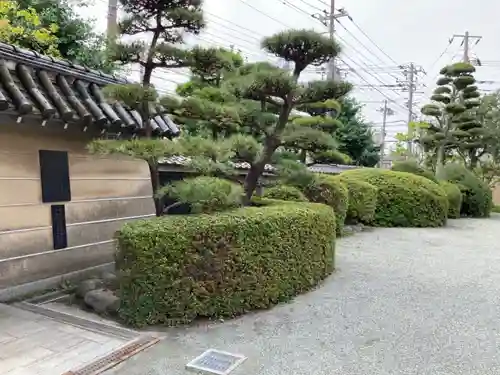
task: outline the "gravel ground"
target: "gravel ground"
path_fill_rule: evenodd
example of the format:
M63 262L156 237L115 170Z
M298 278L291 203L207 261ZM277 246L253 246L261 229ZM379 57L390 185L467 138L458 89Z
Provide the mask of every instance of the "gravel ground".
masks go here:
M497 353L500 341L500 214L490 219L467 219L451 221L445 229L380 229L341 239L338 243L338 270L315 291L298 297L291 303L229 321L166 331L166 339L149 350L135 356L109 373L123 375L171 375L186 374L185 364L206 349L212 348L245 354L249 359L232 374L239 375L387 375L392 374L445 375L458 374L477 375L500 374L500 357Z

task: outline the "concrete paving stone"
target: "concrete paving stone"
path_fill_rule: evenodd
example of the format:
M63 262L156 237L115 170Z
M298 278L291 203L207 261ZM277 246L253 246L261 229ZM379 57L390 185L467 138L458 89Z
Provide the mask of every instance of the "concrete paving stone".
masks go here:
M107 354L122 343L114 340L109 343L104 345L95 342L89 341L84 342L68 351L47 357L43 361L39 361L31 364L27 369L37 375L59 375L67 371L76 369L90 362Z
M13 353L9 356L0 359L0 374L4 374L9 372L9 371L22 369L37 361L55 354L50 350L43 348L39 347L37 348L30 348L29 350L21 351ZM2 349L3 352L3 346Z
M65 332L60 329L53 329L49 335L41 333L31 336L30 337L38 341L40 346L53 351L57 353L63 353L84 342L89 341L80 335L76 335Z
M68 324L67 324L60 327L61 330L67 333L75 335L94 342L99 343L105 344L110 340L110 336L108 335L96 333L95 332L76 327Z
M445 228L388 228L365 232L338 240L337 271L315 290L297 297L289 303L221 323L201 323L190 327L162 330L168 334L165 340L121 364L105 375L186 375L185 364L208 348L213 348L244 354L249 359L230 375L256 374L265 375L500 375L500 370L500 272L500 247L499 243L500 215L495 215L490 219L471 219L451 220Z
M0 375L59 375L67 371L81 367L101 357L126 344L127 340L91 331L51 319L41 315L0 304Z

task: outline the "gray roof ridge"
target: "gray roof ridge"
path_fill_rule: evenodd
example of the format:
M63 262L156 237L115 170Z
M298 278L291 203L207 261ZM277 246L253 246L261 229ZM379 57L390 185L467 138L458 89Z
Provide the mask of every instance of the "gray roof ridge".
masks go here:
M116 75L108 74L98 70L92 69L65 59L59 59L49 56L41 54L33 50L23 48L10 44L0 42L0 58L22 64L27 66L44 69L45 70L70 76L101 85L116 84L123 83L121 84L132 83L122 77Z

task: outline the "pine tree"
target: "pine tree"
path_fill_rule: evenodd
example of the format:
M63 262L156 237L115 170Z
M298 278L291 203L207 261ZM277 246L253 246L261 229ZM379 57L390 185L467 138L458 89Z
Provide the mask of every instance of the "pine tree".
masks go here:
M480 95L475 84L475 79L473 75L475 69L471 64L463 63L456 63L443 67L440 72L441 76L437 82L437 87L431 96L432 104L428 104L421 108L422 113L433 118L425 130L425 134L420 140L425 149L436 154L436 174L438 178L442 177L446 154L476 146L475 137L481 133L481 124L478 120L476 110L480 103L477 99Z
M223 105L227 109L229 105L236 110L239 125L235 135L224 133L220 128L216 138L231 146L235 160L248 162L251 166L245 180L245 203L249 202L255 190L266 165L277 160L276 156L285 154L276 151L285 148L300 150L314 150L325 147L335 147L333 137L326 132L324 127L336 125L335 121L324 117L325 111L330 109L332 99L338 99L350 91L351 85L347 83L334 81L316 81L305 83L299 83L299 77L308 66L324 64L340 53L340 46L335 42L313 31L305 30L288 30L264 39L261 45L265 51L295 64L291 75L288 70L281 69L266 62L262 62L243 65L232 74L227 74L219 88L220 92L230 93L235 101L225 101ZM314 105L320 113L311 120L298 120L292 113L293 108L301 108ZM333 106L338 109L338 105Z
M158 166L161 158L179 152L179 146L171 141L150 139L157 133L150 118L161 109L157 92L151 82L154 69L188 67L195 64L196 52L181 47L184 32L196 34L204 27L202 8L202 0L120 0L121 8L126 15L119 25L120 35L128 37L133 36L135 40L129 43L120 39L113 41L112 50L113 59L124 65L135 64L142 67L143 73L140 83L108 85L104 90L109 99L123 102L132 109L140 113L143 125L145 140L123 141L95 141L88 147L91 152L103 154L108 153L127 154L147 161L151 175L151 181L154 193L159 190L160 184ZM159 199L155 198L157 216L161 214L162 208Z
M120 22L119 27L121 36L138 36L142 38L129 43L122 40L116 41L113 47L113 58L123 64L138 64L144 69L140 84L112 85L107 87L107 94L112 98L121 100L140 113L144 123L146 137L151 137L154 131L149 120L153 104L157 102L158 94L151 84L152 74L155 69L188 67L193 64L193 54L187 49L180 46L184 40L183 32L197 34L204 26L202 7L202 0L120 0L122 10L125 12L125 18Z

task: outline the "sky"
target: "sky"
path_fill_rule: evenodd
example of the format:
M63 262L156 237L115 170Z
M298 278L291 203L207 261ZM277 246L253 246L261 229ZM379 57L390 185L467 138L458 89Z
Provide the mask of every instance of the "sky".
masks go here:
M405 0L335 0L335 7L345 9L353 20L343 16L336 24L336 37L343 47L337 62L345 79L354 84L356 88L353 93L358 100L364 104L363 115L374 124L375 130L380 130L382 118L381 108L385 99L395 114L387 118L387 141L392 142L396 133L405 131L408 118L407 100L408 92L396 86L388 87L405 81L402 66L412 63L421 71L417 76L414 111L418 116L420 107L425 104L433 88L440 68L449 63L459 61L463 58L462 38L456 38L450 43L453 34L462 35L468 30L471 36L481 36L481 40L471 39L470 57L481 61L483 66L477 67L476 79L493 82L479 84L480 89L487 92L500 88L500 50L497 38L500 34L500 24L497 20L500 13L500 0L478 0L474 2L467 0L420 0L409 5ZM250 61L266 60L280 62L260 50L259 42L264 37L289 28L313 29L319 32L327 32L328 28L311 15L329 9L329 0L205 0L204 8L207 27L199 37L191 37L186 40L189 45L222 46L238 49ZM174 91L176 84L188 79L187 71L161 71L154 75L156 85L164 92ZM82 16L96 19L96 29L105 30L106 24L107 0L93 0L93 5L77 10ZM317 68L311 68L302 76L303 80L323 79Z

